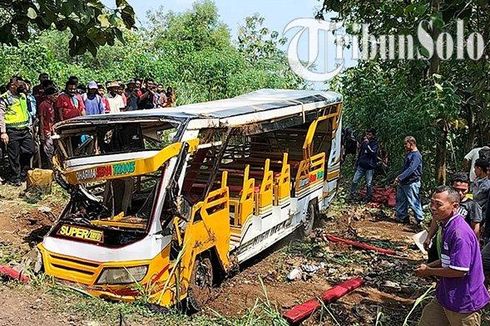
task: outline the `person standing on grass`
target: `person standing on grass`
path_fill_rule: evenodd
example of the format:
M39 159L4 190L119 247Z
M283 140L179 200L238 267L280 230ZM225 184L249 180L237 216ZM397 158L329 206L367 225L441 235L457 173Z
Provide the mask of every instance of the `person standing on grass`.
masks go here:
M40 74L38 80L39 80L39 84L34 86L32 90L32 93L36 98L40 105L41 102L38 97L42 96L45 88L47 88L42 84L47 80L49 80L49 74L44 72Z
M471 187L473 186L473 182L474 182L476 178L475 167L475 163L480 157L480 155L490 150L490 143L486 146L473 148L464 158L463 166L467 168L469 167Z
M59 95L55 104L55 117L57 122L85 115L85 108L83 100L81 96L77 92L77 81L72 76L66 83L65 87L65 91Z
M94 81L90 81L87 86L87 93L82 96L84 103L86 115L95 115L104 114L106 109L102 98L98 93L99 89L97 83Z
M488 204L487 201L488 195L490 191L490 180L488 177L488 171L490 167L490 163L483 159L478 159L475 163L475 169L474 167L476 178L474 181L473 188L473 196L474 200L478 202L482 208L483 213L485 214L487 209Z
M409 223L408 210L408 205L412 208L418 225L423 224L423 212L420 197L420 193L422 170L422 155L418 150L415 137L407 136L404 140L404 145L406 153L402 172L395 180L395 184L397 185L396 204L396 218L399 223Z
M435 191L431 199L430 209L433 218L442 225L442 234L441 259L428 264L422 264L416 269L415 274L420 277L438 277L435 298L424 307L418 326L447 325L467 325L472 326L481 324L481 311L490 301L490 296L484 285L484 278L481 255L478 240L474 232L459 213L460 194L452 188L447 186L440 186Z
M459 172L454 174L451 179L453 189L454 189L462 196L458 213L462 216L475 233L478 240L480 236L481 225L483 218L482 210L479 204L475 201L467 196L468 195L470 182L467 173L463 172ZM429 255L428 262L432 262L440 258L441 246L441 230L436 220L432 218L427 238L424 243L424 248L428 251Z
M114 81L110 82L107 82L106 86L108 91L108 94L106 95L107 101L108 99L110 109L110 113L119 113L125 109L124 101L121 95L118 94L118 90L120 86L118 82Z
M39 107L40 127L40 135L42 146L43 151L47 162L46 167L48 168L52 168L52 159L54 155L54 147L52 137L54 132L55 114L54 104L56 103L57 93L58 93L55 87L49 87L43 90L45 99L42 101Z
M376 137L376 133L375 129L368 129L364 138L360 146L358 157L356 163L356 170L351 187L350 192L350 196L352 200L355 197L358 184L362 177L366 176L365 177L367 189L366 202L370 202L372 198L373 189L372 184L374 173L377 166L378 144Z
M110 113L110 105L108 100L105 95L106 95L106 93L104 85L99 83L98 85L97 83L98 89L98 94L101 98L102 101L104 105L105 111L104 113Z
M490 180L488 177L488 171L490 167L490 163L483 159L476 159L474 171L475 169L476 178L473 184L473 199L478 202L482 209L483 216L488 216L487 212L489 208L488 203L490 192ZM490 239L490 221L487 217L485 220L484 242L487 243Z
M21 78L17 77L12 77L7 86L8 91L0 96L0 126L1 140L6 146L9 164L11 169L9 184L18 187L25 179L27 175L27 170L31 168L30 164L30 160L35 152L35 148L33 138L29 127L30 119L26 94L25 84Z

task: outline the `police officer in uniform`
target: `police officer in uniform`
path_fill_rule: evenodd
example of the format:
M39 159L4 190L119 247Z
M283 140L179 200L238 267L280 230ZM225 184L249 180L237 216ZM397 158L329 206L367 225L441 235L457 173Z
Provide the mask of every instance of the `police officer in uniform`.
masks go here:
M9 163L11 171L9 183L19 187L26 177L27 171L30 167L30 160L34 153L34 145L32 136L29 127L29 114L27 101L25 91L26 93L25 83L19 77L13 77L7 86L8 91L0 96L0 125L1 141L6 145Z

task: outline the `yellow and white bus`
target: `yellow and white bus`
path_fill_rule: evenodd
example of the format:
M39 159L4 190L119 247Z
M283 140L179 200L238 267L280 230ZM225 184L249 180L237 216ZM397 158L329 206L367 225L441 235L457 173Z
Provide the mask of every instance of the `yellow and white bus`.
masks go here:
M320 212L326 209L335 194L340 165L342 96L333 92L265 89L234 98L170 108L81 117L56 124L58 182L70 193L70 199L57 221L39 245L45 273L56 278L82 285L93 295L114 300L132 301L143 295L152 303L166 308L185 301L189 308L197 309L205 303L213 286L237 265L253 257L298 229L309 233Z

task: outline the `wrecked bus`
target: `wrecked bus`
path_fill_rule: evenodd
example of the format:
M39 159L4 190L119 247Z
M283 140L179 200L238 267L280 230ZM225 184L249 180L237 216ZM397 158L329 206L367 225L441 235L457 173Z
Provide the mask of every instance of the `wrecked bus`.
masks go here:
M261 90L235 98L170 108L73 118L56 125L56 144L57 180L71 195L68 203L49 232L38 246L45 273L59 279L80 285L93 295L112 300L133 301L143 296L151 303L164 307L184 303L191 309L199 309L206 301L213 286L236 266L262 252L276 242L297 230L308 233L321 211L328 207L335 193L339 174L342 97L335 92L284 90Z

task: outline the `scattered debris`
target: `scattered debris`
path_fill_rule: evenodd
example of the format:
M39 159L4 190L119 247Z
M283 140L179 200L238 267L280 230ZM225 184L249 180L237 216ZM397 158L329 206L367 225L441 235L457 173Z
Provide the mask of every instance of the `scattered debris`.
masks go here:
M0 265L0 275L3 277L10 279L17 280L25 284L29 283L30 282L30 278L26 275L21 272L20 272L9 266L4 265Z
M428 254L424 247L423 243L424 243L427 238L428 234L429 233L425 230L422 231L412 236L413 241L414 241L418 249L425 255L427 255Z
M371 207L380 207L381 205L385 205L389 207L395 207L396 205L396 189L392 187L374 187L372 197ZM360 191L360 195L362 196L366 196L366 189L364 189Z
M42 206L38 208L38 212L39 211L42 213L51 213L52 211L53 210L49 207L46 206Z
M302 270L307 273L312 274L316 273L319 270L325 268L325 262L324 264L323 262L318 265L310 264L303 264L301 267Z
M386 249L374 246L361 242L342 238L327 234L327 239L332 242L342 242L353 246L361 249L373 251L383 254L390 255L397 255L396 251L390 249Z
M402 290L401 289L401 287L399 283L394 282L387 280L383 283L383 285L384 287L394 289L398 291Z
M296 267L287 275L287 279L288 281L292 281L301 279L302 275L302 270Z
M298 305L287 311L282 315L290 324L297 324L304 320L310 316L318 309L321 307L321 303L317 299L312 299L302 304ZM350 279L329 289L322 294L321 299L324 304L328 304L334 301L358 288L364 284L363 278L353 278L355 279Z

